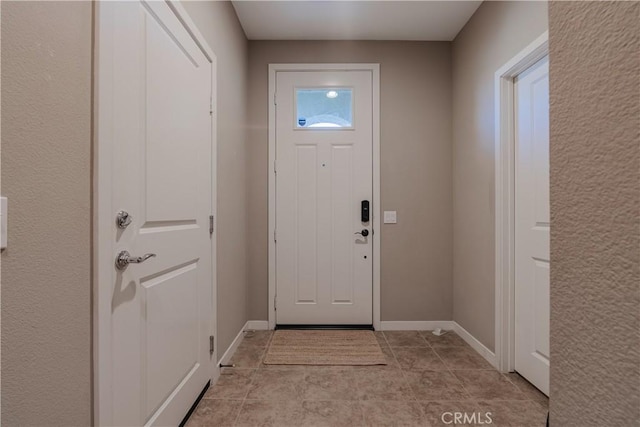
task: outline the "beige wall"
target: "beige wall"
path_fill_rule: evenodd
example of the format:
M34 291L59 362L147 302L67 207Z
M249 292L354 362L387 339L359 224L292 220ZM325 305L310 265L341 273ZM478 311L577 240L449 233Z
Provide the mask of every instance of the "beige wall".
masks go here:
M91 364L91 78L92 8L91 2L8 2L2 1L2 194L9 197L9 247L2 255L2 424L7 426L24 425L90 425L92 405Z
M609 3L551 2L549 11L550 33L550 81L551 239L551 420L553 426L597 426L636 425L640 420L640 2Z
M547 29L547 4L543 2L484 2L453 42L453 216L453 319L493 351L495 338L494 321L495 312L494 239L494 154L494 72Z
M185 8L217 56L218 71L217 80L218 99L217 136L218 149L217 174L217 222L218 238L217 242L218 330L218 357L221 357L248 319L247 314L247 196L246 188L247 166L246 126L248 43L230 2L194 2L184 2Z
M249 126L249 248L250 318L268 319L268 221L268 63L296 63L349 62L380 63L381 77L381 187L382 209L398 211L398 225L383 225L381 233L381 320L448 320L452 315L451 276L451 219L452 211L451 188L451 78L450 42L302 42L250 41Z

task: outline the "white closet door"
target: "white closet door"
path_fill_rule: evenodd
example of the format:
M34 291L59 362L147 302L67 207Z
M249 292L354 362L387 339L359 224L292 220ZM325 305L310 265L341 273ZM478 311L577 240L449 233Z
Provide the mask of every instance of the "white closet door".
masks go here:
M515 370L547 395L549 391L550 275L550 212L549 189L549 81L548 58L544 58L517 77L515 86L516 106L516 161L515 212L516 216L515 231L515 357Z

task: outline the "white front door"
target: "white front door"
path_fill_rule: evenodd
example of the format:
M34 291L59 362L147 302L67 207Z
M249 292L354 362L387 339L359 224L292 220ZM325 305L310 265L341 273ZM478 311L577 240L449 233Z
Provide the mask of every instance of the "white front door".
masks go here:
M99 424L122 426L153 425L178 425L212 376L214 361L209 338L214 328L212 255L213 243L209 223L212 212L212 117L211 110L213 59L208 57L168 2L102 2L99 7L99 70L100 86L98 97L101 165L110 165L109 171L99 171L99 187L111 193L105 204L108 218L102 223L110 237L112 251L100 253L100 263L108 262L110 281L99 284L109 290L101 294L98 338L101 344L98 369L109 374L100 376ZM114 260L123 250L142 261L118 268ZM129 213L130 223L117 226L115 217L120 210Z
M515 370L547 395L549 391L550 287L550 211L549 188L549 81L548 58L544 58L517 77L515 83L516 109L515 216Z
M307 324L372 325L372 269L373 225L372 152L373 124L372 71L277 71L276 77L276 321L278 325ZM368 217L362 211L368 201Z

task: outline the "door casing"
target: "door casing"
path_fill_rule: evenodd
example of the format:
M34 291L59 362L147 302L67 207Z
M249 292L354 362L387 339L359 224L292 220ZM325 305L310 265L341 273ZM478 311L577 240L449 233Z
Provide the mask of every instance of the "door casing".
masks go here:
M371 210L373 229L376 236L373 240L373 326L376 330L380 330L380 244L381 228L380 169L380 65L371 63L349 63L347 64L269 64L269 126L268 130L269 158L268 198L269 202L268 237L269 245L268 254L269 276L268 308L269 318L269 328L274 329L276 325L275 297L276 293L276 248L275 243L276 219L276 200L275 196L276 186L275 176L276 158L276 133L275 124L276 110L275 106L276 86L276 72L282 71L372 71L372 95L373 103L372 107L373 139L372 143L373 151L373 197Z
M547 30L535 40L497 70L494 77L495 99L495 254L495 353L498 371L511 372L515 370L515 142L515 118L514 81L517 76L549 54Z
M92 367L93 389L93 424L99 426L109 426L112 409L111 394L111 360L110 356L111 342L110 307L111 297L108 286L102 285L110 282L114 273L114 264L115 254L112 239L112 232L115 222L115 213L112 209L112 138L110 128L112 124L111 109L113 105L110 95L113 91L113 86L111 66L113 59L110 52L114 48L110 36L114 31L114 22L106 8L101 8L100 2L96 2L94 10L95 27L94 58L93 137L92 208L93 212L92 249L92 295L92 337L93 359ZM165 0L176 15L198 43L205 56L212 62L212 102L211 139L212 157L212 214L216 215L217 201L216 177L217 173L217 90L216 86L217 60L216 56L182 5L178 0ZM211 320L211 334L217 338L217 323L216 319L217 295L216 262L217 226L212 236L212 304L214 316ZM220 370L217 360L217 342L214 349L209 368L212 385L220 375Z

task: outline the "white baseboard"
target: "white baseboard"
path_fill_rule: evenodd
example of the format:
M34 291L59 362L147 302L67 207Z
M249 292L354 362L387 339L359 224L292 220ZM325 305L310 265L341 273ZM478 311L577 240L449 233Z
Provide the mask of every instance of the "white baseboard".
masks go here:
M453 321L452 326L453 331L457 334L495 368L497 369L497 359L495 353L490 350L485 346L465 329L460 325L457 322Z
M380 330L394 331L403 330L432 330L439 328L447 330L452 329L452 321L381 321L381 326Z
M251 320L246 323L244 330L268 330L269 328L269 322L265 320Z
M229 347L222 356L219 360L218 365L228 364L238 347L241 343L244 338L244 332L248 330L268 330L269 328L268 321L247 321L243 327L239 332Z
M240 344L244 338L244 332L247 328L247 323L241 329L231 344L219 360L218 365L228 364L233 355Z

